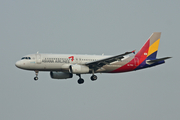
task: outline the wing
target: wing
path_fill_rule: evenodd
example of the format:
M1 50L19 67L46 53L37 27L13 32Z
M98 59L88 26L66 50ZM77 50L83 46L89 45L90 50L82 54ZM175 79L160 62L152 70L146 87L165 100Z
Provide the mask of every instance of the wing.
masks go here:
M110 57L103 59L98 60L93 62L86 63L85 65L89 67L90 69L94 69L94 71L95 71L100 68L104 66L105 65L109 64L116 61L119 61L125 57L123 56L133 53L135 53L135 49L134 51L123 53L125 54L122 54Z

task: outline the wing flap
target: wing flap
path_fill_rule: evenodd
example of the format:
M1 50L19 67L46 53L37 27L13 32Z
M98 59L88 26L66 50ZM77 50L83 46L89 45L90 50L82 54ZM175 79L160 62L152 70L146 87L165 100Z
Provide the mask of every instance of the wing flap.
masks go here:
M134 51L123 53L125 54L122 54L114 56L99 60L92 62L87 63L84 65L89 66L90 69L94 69L95 71L103 66L111 63L117 61L119 61L124 58L123 56L130 54L135 52L135 49Z

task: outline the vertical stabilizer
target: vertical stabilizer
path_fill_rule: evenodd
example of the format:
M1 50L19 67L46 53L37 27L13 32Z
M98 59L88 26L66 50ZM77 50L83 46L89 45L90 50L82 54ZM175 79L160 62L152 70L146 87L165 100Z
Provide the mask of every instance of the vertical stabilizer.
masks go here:
M154 32L147 41L144 45L136 55L136 57L140 58L138 59L143 59L144 57L144 61L146 58L152 59L155 59L157 55L158 48L160 40L161 32Z
M156 32L152 34L150 38L150 44L148 53L147 57L150 58L156 58L159 45L160 40L161 32Z

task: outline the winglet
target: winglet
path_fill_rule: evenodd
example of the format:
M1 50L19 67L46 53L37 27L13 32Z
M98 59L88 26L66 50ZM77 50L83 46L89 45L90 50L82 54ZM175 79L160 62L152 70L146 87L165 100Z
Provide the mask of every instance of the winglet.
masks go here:
M134 50L131 52L135 54L135 51L137 50Z
M134 50L130 52L125 52L124 55L131 54L132 53L136 54L135 53L136 50Z

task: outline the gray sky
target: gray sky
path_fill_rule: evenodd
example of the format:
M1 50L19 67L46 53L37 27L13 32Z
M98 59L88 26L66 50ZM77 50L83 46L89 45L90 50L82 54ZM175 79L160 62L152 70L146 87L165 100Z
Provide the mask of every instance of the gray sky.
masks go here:
M180 119L180 90L179 69L180 65L179 60L179 47L180 43L179 39L180 17L179 13L180 9L180 0L153 0L149 1L139 0L133 1L109 0L75 0L54 1L40 0L19 1L7 0L2 0L0 3L0 41L1 39L0 50L1 59L0 66L1 70L0 75L0 119L5 120L47 120L51 119L72 120L150 120L175 120ZM24 71L16 68L14 64L18 60L24 55L38 52L42 53L81 54L100 54L104 53L110 55L115 55L136 49L138 51L153 32L162 32L160 44L158 53L158 57L172 56L173 58L169 60L164 64L156 67L138 71L126 73L112 74L97 74L99 79L93 83L90 79L90 75L82 75L86 82L82 85L78 85L77 82L78 77L76 76L68 80L52 80L48 72L40 72L38 81L36 82L33 80L35 73L31 71Z

